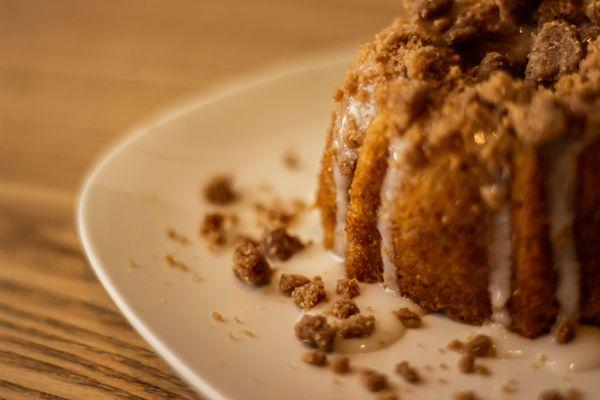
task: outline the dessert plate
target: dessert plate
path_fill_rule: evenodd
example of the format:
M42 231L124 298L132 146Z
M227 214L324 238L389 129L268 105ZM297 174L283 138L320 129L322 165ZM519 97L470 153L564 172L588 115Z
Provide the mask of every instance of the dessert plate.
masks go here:
M455 367L459 356L443 349L452 337L463 337L480 329L451 322L439 316L425 316L423 329L404 331L397 320L390 319L391 309L403 301L375 285L363 285L357 302L364 311L372 306L377 316L376 339L354 342L340 349L352 354L353 373L337 376L326 368L313 367L300 362L305 349L294 336L293 327L303 313L287 298L277 293L276 280L269 286L252 290L236 280L231 270L231 248L213 254L197 234L204 213L216 209L203 201L200 189L215 173L228 172L234 177L242 199L228 210L239 214L251 230L253 204L262 198L301 199L309 203L313 201L320 156L328 125L331 94L343 76L348 61L336 61L284 74L232 91L209 100L193 101L140 128L104 158L87 179L81 194L78 215L79 234L91 265L106 289L131 324L186 381L209 399L363 399L369 395L355 372L361 367L377 368L390 376L392 389L404 399L448 399L456 390L473 389L485 399L508 398L534 398L544 388L577 386L581 391L592 388L599 375L597 370L574 373L560 366L568 364L572 353L591 348L575 344L567 351L543 355L548 339L536 340L536 347L515 338L504 353L518 358L486 361L493 374L487 377L459 374ZM308 275L322 274L332 301L335 278L342 277L342 266L321 248L317 213L309 211L295 228L304 240L313 239L314 244L285 264L275 265L277 272L296 272ZM393 372L395 363L408 359L423 375L423 384L409 385ZM296 154L300 163L296 169L284 168L283 155L290 150ZM167 228L175 229L180 240L166 237ZM169 266L164 256L170 255L177 265ZM316 313L327 309L331 302L316 309Z

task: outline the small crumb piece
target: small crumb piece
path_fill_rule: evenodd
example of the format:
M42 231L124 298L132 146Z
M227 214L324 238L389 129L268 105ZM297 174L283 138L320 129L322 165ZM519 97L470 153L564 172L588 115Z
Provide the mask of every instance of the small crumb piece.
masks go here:
M354 298L360 294L360 288L358 282L355 278L350 279L339 279L337 282L336 293L342 296L349 298Z
M285 227L280 227L266 232L262 240L262 247L265 255L270 258L281 261L287 261L294 255L304 249L305 246L299 238L288 233Z
M177 268L181 270L186 272L190 270L189 269L188 266L184 263L176 259L174 255L171 253L167 253L165 256L165 261L169 267Z
M215 321L224 322L226 321L224 317L219 312L213 311L211 315L212 317Z
M246 329L241 331L244 335L245 335L252 338L256 338L256 335L251 331Z
M327 356L325 352L321 350L313 350L305 353L302 357L302 361L308 364L316 366L325 366L327 363Z
M457 339L453 339L447 346L448 349L454 351L460 352L464 351L465 346L463 342Z
M301 342L305 344L323 351L330 351L333 345L334 339L335 339L336 329L329 324L324 316L320 315L304 315L300 321L295 326L295 335Z
M471 355L467 354L462 356L461 356L458 362L458 368L460 372L466 374L470 374L474 372L475 370L475 358Z
M402 323L405 327L410 329L419 328L422 324L421 317L417 314L409 309L405 307L399 309L394 311L394 313L396 316Z
M258 243L248 238L242 238L236 246L233 258L233 271L235 276L247 284L256 286L265 284L269 282L271 277L272 271L268 262L261 252Z
M478 398L473 391L461 391L454 393L452 400L478 400Z
M375 317L371 315L357 314L341 321L338 325L338 330L341 337L345 339L354 338L361 338L370 336L373 332L375 328Z
M335 356L331 362L331 367L334 373L339 374L344 374L349 372L350 368L350 362L349 357L345 356Z
M310 279L305 276L297 274L282 274L280 278L279 285L279 291L287 296L291 296L294 289L307 284L310 282Z
M128 267L131 268L137 268L138 266L138 265L133 259L129 258L128 261Z
M388 387L388 379L386 375L378 372L374 370L366 369L361 371L360 378L363 384L369 391L374 392L378 392L383 390Z
M238 199L238 195L233 188L233 180L231 176L225 175L219 175L214 177L205 185L203 193L206 200L215 205L227 205Z
M315 276L312 281L293 290L292 295L292 299L297 306L307 310L312 308L320 302L327 300L327 296L325 291L324 284L320 276Z
M354 301L348 298L342 298L337 300L334 304L332 311L333 315L338 318L342 319L346 319L353 315L357 314L361 311Z
M173 228L168 227L170 228L167 228L166 233L168 238L177 242L178 242L183 245L187 245L189 243L189 239L183 235L179 233Z
M398 396L394 393L390 391L386 390L382 391L380 391L375 398L377 400L398 400Z
M475 373L479 375L485 376L489 376L491 373L488 367L487 367L483 365L475 365L474 370Z
M407 361L403 361L395 365L395 372L401 376L409 383L416 384L421 382L421 378L416 369L411 366Z
M448 365L444 363L440 363L439 366L440 368L445 370L449 369L449 366Z
M196 273L194 273L193 275L192 273L191 280L194 282L198 282L202 281L202 278Z
M476 358L481 357L495 357L495 349L492 340L487 335L478 334L473 338L466 343L465 348L466 353Z
M216 213L208 213L205 215L200 228L200 236L206 240L211 248L217 248L226 244L226 219L223 213L214 212Z
M234 319L235 322L239 324L243 324L243 323L239 317L237 316L235 316Z
M288 168L292 170L298 170L300 166L300 162L298 156L294 151L290 150L284 154L283 159L284 165Z
M561 393L557 390L551 389L553 390L546 390L542 392L538 395L537 400L565 400Z
M574 324L570 321L566 319L561 319L554 327L553 332L554 338L557 343L562 344L567 344L573 341L575 337L575 329Z

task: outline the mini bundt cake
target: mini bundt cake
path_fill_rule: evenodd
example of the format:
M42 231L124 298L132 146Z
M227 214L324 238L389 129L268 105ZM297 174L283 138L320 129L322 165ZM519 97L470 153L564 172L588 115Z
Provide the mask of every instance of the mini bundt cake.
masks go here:
M549 331L558 320L600 325L600 173L600 38L600 1L550 0L424 0L407 2L407 13L365 45L348 72L345 84L335 94L336 107L323 156L317 201L322 217L325 245L344 258L347 275L366 282L381 282L429 310L443 313L456 320L478 325L493 320L531 339Z

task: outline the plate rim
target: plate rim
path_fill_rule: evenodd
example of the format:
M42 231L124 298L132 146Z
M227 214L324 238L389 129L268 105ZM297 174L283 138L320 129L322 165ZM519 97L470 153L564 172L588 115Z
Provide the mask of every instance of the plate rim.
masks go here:
M258 75L238 79L231 83L218 86L212 90L194 94L167 107L127 129L114 143L108 145L91 165L84 176L77 197L75 210L77 235L82 246L86 260L110 298L135 331L147 342L155 353L167 363L172 371L180 377L195 391L208 398L218 400L230 400L207 382L172 351L135 313L123 294L117 290L100 260L90 235L89 227L86 221L88 199L98 177L117 155L155 127L220 100L227 98L277 80L288 78L292 76L352 61L351 52L347 49L331 52L330 56L308 57L298 59L285 67L265 68Z

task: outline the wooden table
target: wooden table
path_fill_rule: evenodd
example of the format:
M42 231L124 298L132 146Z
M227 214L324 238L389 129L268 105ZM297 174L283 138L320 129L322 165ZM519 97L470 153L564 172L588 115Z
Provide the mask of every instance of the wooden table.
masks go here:
M128 399L197 398L130 327L99 284L82 253L73 222L77 191L86 172L103 151L131 126L176 101L202 91L214 90L224 83L316 53L322 54L365 41L398 13L400 0L0 0L0 399Z

